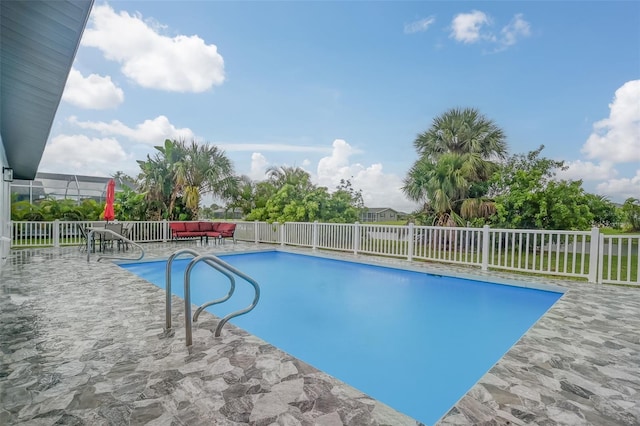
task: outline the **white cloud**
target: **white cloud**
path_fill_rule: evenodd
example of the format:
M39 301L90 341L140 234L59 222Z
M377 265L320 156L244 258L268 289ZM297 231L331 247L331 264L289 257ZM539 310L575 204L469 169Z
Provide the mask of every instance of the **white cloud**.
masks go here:
M613 199L624 200L629 197L640 198L640 170L636 170L636 175L630 178L611 179L596 186L597 193L611 197Z
M119 170L133 169L135 162L125 152L116 139L108 138L90 138L84 135L59 135L52 139L45 148L39 170L44 171L99 176L108 176Z
M397 210L411 212L417 208L416 204L406 199L401 190L403 184L401 178L393 174L384 173L382 163L377 163L366 167L358 163L350 163L350 157L359 151L353 149L346 141L338 139L333 142L333 150L330 156L324 157L318 162L317 171L317 180L319 185L325 186L332 190L338 185L341 179L349 179L355 189L361 189L366 207L391 207Z
M474 10L470 13L461 13L455 16L451 24L451 30L450 37L460 42L467 44L482 42L492 43L495 47L493 53L505 50L514 45L521 39L531 35L531 24L524 19L523 14L516 14L508 24L502 28L497 37L491 30L493 23L492 17L481 11Z
M331 155L328 157L324 157L318 162L317 171L319 178L331 180L331 184L337 184L341 178L334 173L346 171L352 167L361 168L362 166L358 164L351 166L349 163L349 157L354 154L352 147L345 141L341 139L335 139L332 145L333 149Z
M112 81L110 76L102 76L95 74L91 74L85 78L78 70L72 68L69 74L63 95L62 100L84 109L107 109L114 108L123 102L124 98L123 90L115 85Z
M419 32L423 32L427 30L436 20L434 16L430 16L420 20L405 24L404 29L404 34L411 34Z
M78 121L76 117L73 116L69 118L69 122L81 128L96 131L105 136L124 136L132 141L137 142L154 145L162 144L165 139L190 140L195 138L194 133L188 128L177 128L170 122L166 116L161 115L151 120L146 120L132 128L117 120L109 122Z
M251 157L251 162L250 171L248 176L253 180L264 180L267 167L270 165L266 157L260 153L254 152Z
M635 162L640 161L640 80L634 80L626 83L617 90L613 101L610 105L610 113L609 117L597 122L593 126L593 131L581 151L590 159L597 159L614 163Z
M618 174L611 163L603 162L598 164L587 161L575 160L577 161L569 161L565 162L565 166L567 166L567 170L562 170L557 172L557 177L562 179L573 180L581 180L585 181L611 179Z
M482 26L490 25L491 21L488 15L480 11L475 10L470 13L461 13L455 16L451 25L452 30L450 36L456 40L466 44L470 43L474 43L485 37L481 33Z
M530 24L524 20L522 14L516 14L510 23L501 30L501 35L499 42L505 49L515 44L520 38L527 37L531 35L531 31Z
M107 59L120 63L122 72L129 78L143 87L178 92L202 92L210 89L214 85L221 85L224 81L224 61L215 44L207 44L197 35L189 36L181 35L170 37L160 34L164 27L155 21L144 21L139 14L131 15L124 11L117 13L108 5L98 5L93 7L88 27L84 32L81 44L85 46L95 47L101 50Z
M279 144L257 143L226 143L222 142L220 143L216 143L217 146L226 151L232 152L245 151L261 151L284 152L306 152L327 153L332 151L325 147L321 147L297 145Z
M640 197L640 80L634 80L626 83L616 90L614 98L609 106L610 110L609 117L594 123L592 132L580 151L589 159L595 161L586 161L578 160L566 163L569 169L558 173L558 178L579 179L586 181L600 181L595 187L595 192L608 197L613 200L621 201L628 197ZM616 164L631 163L631 167L625 166L616 167ZM631 177L630 172L636 175Z

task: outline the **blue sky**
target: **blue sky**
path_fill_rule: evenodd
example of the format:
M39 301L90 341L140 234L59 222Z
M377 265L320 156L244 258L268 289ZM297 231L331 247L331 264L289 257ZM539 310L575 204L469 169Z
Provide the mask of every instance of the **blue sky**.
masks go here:
M119 170L135 175L139 171L135 159L142 159L166 138L194 139L220 146L232 160L237 173L263 180L265 167L286 165L306 168L316 183L333 189L341 178L348 178L363 191L368 207L388 206L409 212L416 207L401 194L402 180L417 157L412 144L417 134L427 129L435 117L453 107L475 107L506 131L510 153L526 153L544 143L546 156L567 161L569 168L561 177L584 180L584 188L617 201L640 196L640 2L500 2L323 2L111 1L96 1L63 96L39 171L109 176Z

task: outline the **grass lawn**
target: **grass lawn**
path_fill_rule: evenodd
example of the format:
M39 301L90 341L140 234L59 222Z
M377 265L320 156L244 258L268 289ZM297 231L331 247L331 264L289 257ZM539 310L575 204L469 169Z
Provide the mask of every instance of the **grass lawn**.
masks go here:
M18 244L11 247L13 249L33 248L42 247L51 247L54 245L53 238L22 238L17 240ZM67 238L60 238L58 243L62 246L73 245L79 245L83 242L80 237L71 237Z
M514 269L514 272L539 275L558 276L554 273L563 273L585 275L589 274L590 254L576 254L575 258L571 253L556 253L555 251L533 252L532 251L519 253L504 249L499 252L495 250L489 258L489 268L495 270ZM468 263L481 263L478 252L445 250L420 244L415 247L413 255L416 260ZM603 278L616 278L620 270L620 279L638 283L638 254L634 253L629 258L624 251L623 256L611 255L613 256L604 255ZM406 242L390 240L372 239L361 245L360 250L365 250L372 254L390 255L396 257L403 257L408 255L408 248ZM609 267L609 256L611 260Z

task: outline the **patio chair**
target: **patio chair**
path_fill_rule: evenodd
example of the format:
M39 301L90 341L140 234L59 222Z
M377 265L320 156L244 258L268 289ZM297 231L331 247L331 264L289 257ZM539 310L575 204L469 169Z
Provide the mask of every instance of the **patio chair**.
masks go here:
M81 244L79 248L80 252L82 252L86 251L87 247L88 239L88 235L84 227L85 226L81 224L77 224L77 229L81 239Z
M130 239L131 230L131 226L130 224L128 225L123 227L121 234L124 237L122 240L121 238L118 242L118 246L122 246L123 250L127 251L129 248L129 242L127 241L129 238Z
M116 241L118 245L118 249L120 249L120 245L122 241L120 237L111 233L104 233L101 239L102 245L102 251L106 251L105 250L108 245L113 251L113 242ZM104 229L112 231L116 233L121 236L123 231L123 225L120 223L110 223L112 224L107 223Z

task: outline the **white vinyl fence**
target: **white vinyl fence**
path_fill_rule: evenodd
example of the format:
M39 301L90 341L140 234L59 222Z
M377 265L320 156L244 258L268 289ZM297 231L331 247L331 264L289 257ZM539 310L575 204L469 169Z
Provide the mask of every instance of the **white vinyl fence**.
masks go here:
M482 252L483 248L484 228L478 228L425 227L415 227L413 232L412 245L412 254L414 258L426 260L477 266L482 266L485 270L488 264L483 264Z
M11 248L31 247L64 246L86 244L85 234L91 227L104 228L106 222L88 221L56 221L50 222L11 222ZM136 242L149 242L166 241L169 237L168 221L121 221L125 235L130 239Z
M581 278L593 282L632 285L639 285L640 267L638 260L639 235L602 235L596 227L589 231L566 231L528 230L452 227L378 225L372 224L296 223L275 223L236 221L236 240L258 243L267 243L399 258L449 263L479 267L483 270L492 269ZM56 221L52 222L11 222L11 248L79 245L85 242L82 230L93 226L104 227L104 222L77 222ZM170 240L169 221L124 222L123 227L127 237L136 242L161 242Z
M640 261L638 260L640 243L640 235L601 235L599 237L598 279L597 282L602 283L607 283L633 285L640 285Z
M532 272L544 274L587 278L591 281L595 281L597 263L589 263L590 255L597 251L597 229L593 232L565 231L516 230L506 229L489 229L488 265L490 268Z

